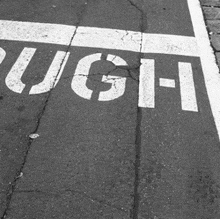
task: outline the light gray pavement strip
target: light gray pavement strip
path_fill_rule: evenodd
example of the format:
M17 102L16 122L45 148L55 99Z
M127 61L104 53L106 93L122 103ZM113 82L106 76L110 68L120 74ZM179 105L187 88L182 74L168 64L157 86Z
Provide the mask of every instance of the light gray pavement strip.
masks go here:
M199 57L193 57L157 54L142 54L115 50L69 47L70 56L59 83L50 93L30 96L27 92L31 85L42 79L43 75L57 50L66 51L68 47L43 44L1 41L1 47L7 51L7 57L0 66L1 73L2 105L1 112L3 124L1 131L3 135L2 147L4 152L1 158L1 171L2 181L0 197L2 201L2 215L9 219L56 218L69 219L93 218L174 219L220 219L220 163L219 140L210 106ZM12 1L0 1L0 19L55 23L138 31L148 33L194 36L194 33L186 0L149 1L145 0L101 1L76 1L65 3L57 0L28 4L21 1L16 2ZM28 85L22 94L15 94L6 88L4 79L24 46L37 48L37 53L23 79ZM155 60L155 108L138 108L138 93L140 60ZM103 53L102 60L92 64L86 85L94 92L90 101L82 98L71 90L71 80L79 60L86 56L95 53ZM198 112L181 110L180 81L178 63L190 63L192 67ZM121 97L109 102L96 101L100 92L108 90L110 85L100 82L103 74L108 74L127 78L125 94ZM113 65L103 59L109 54L118 55L128 62L129 68L120 67L115 69ZM160 78L174 80L175 88L165 87L160 83ZM27 136L34 131L40 135L31 142Z

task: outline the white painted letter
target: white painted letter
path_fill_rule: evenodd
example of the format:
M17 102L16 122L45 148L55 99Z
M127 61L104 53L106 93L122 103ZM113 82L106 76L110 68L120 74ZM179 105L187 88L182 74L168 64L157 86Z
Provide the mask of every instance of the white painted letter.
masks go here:
M22 93L26 85L21 81L22 76L30 62L36 51L36 49L34 48L24 48L17 60L8 74L5 80L5 82L8 87L8 88L17 93ZM54 87L55 87L59 80L69 56L69 53L61 52L63 51L58 51L46 75L44 79L41 83L38 84L33 86L30 91L29 94L38 94L47 92Z
M4 49L0 48L0 65L4 59L6 55L6 53Z
M24 72L33 56L36 50L35 48L27 48L25 47L21 53L17 60L8 74L5 80L5 82L8 87L8 88L17 93L22 93L23 89L25 88L25 84L22 83L21 78Z
M93 91L92 90L87 88L86 85L87 78L92 64L93 62L101 60L102 53L97 53L85 57L79 61L73 78L71 86L73 90L74 90L76 94L85 99L91 99ZM98 100L101 101L109 101L118 98L124 94L126 78L121 77L117 76L105 76L105 74L102 78L102 82L109 83L113 84L110 90L104 92L100 92L100 94ZM121 58L117 56L109 55L108 54L107 60L112 62L116 65L127 65L127 63Z
M190 63L179 62L179 77L180 83L181 101L182 109L186 111L193 111L197 112L198 110L197 102L196 98L196 94L195 89L193 77L192 67Z
M141 59L140 74L139 81L140 79L139 88L139 97L138 106L141 107L151 108L155 108L155 61L152 59Z
M100 94L98 100L101 101L108 101L119 98L119 97L123 95L125 91L126 82L126 78L121 77L117 76L111 76L107 75L109 76L103 76L102 81L103 82L112 84L112 88L109 90L104 92L100 92ZM111 62L117 66L127 66L127 63L121 58L117 56L109 55L107 56L107 60Z
M61 76L65 66L70 54L69 51L66 55L66 52L60 51L58 51L47 73L43 81L40 83L32 87L29 94L37 94L44 93L49 91L54 87L55 87L59 80Z

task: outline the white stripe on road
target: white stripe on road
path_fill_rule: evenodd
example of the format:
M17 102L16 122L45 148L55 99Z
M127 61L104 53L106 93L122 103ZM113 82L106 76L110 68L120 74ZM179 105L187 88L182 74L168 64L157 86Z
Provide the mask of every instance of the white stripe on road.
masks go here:
M143 33L143 38L142 53L154 53L176 55L180 55L196 57L199 56L197 47L197 43L194 37L183 36L159 34L149 34Z
M152 59L141 59L140 73L139 80L139 98L138 105L139 107L150 108L155 108L155 61Z
M199 50L199 55L201 59L201 63L205 81L207 91L211 107L219 137L220 140L220 76L218 67L216 63L214 54L212 49L210 45L210 42L206 28L202 12L201 6L199 0L188 0L188 4L190 12L195 35L198 44Z
M143 33L139 32L114 29L87 27L80 27L76 30L76 26L71 26L58 24L36 23L32 22L10 21L4 20L0 20L0 40L6 40L19 41L54 44L65 45L69 45L73 36L74 32L76 31L72 44L72 46L86 47L119 50L148 53L156 53L188 56L199 57L196 39L193 37L172 35Z
M188 111L192 111L197 112L198 110L197 102L196 97L195 87L193 77L193 73L191 63L186 63L180 62L178 63L179 69L179 74L180 86L181 100L182 110Z
M21 41L27 42L46 43L64 45L69 45L69 43L76 28L75 26L72 26L57 24L39 23L31 22L11 21L5 20L0 20L0 40L4 40Z

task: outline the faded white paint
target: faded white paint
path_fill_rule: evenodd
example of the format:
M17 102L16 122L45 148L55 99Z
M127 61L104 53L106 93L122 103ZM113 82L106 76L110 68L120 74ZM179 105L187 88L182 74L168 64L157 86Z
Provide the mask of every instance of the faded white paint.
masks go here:
M75 93L81 97L89 100L91 99L93 91L92 90L87 88L86 84L89 74L90 69L92 64L97 61L101 60L102 53L95 53L97 54L92 54L85 57L80 60L77 65L72 81L71 86ZM107 91L100 92L98 99L100 101L109 101L118 98L124 94L126 82L126 78L117 76L103 75L102 80L102 82L112 84L111 88ZM122 66L123 65L127 65L127 63L121 58L117 56L109 55L108 55L106 60L112 62L113 64Z
M67 53L63 51L58 51L55 56L54 60L53 60L51 65L45 76L44 80L40 83L36 85L32 86L31 90L30 90L29 94L39 94L44 93L49 91L54 87L55 87L59 80L61 76L65 66L70 54L69 52Z
M139 102L138 106L140 107L149 108L155 108L155 61L151 59L141 59L140 75L139 90ZM180 87L180 91L182 110L191 111L197 112L198 110L196 95L194 82L192 68L190 63L185 63L181 62L177 65L179 65L179 75ZM175 88L175 80L171 79L161 78L159 78L159 85L163 87Z
M123 30L91 27L79 27L57 24L52 24L14 21L0 20L0 40L6 40L30 42L45 43L64 45L69 45L74 33L75 33L71 46L98 48L129 51L145 53L153 53L188 56L195 57L200 57L206 85L212 111L218 132L220 138L220 103L219 99L220 93L220 77L218 68L215 62L215 58L210 44L203 17L199 1L197 0L188 0L188 3L194 29L195 37L143 33L139 32ZM155 92L153 88L155 77L154 60L142 60L140 76L140 85L139 106L153 108L155 104L154 100ZM25 86L21 81L21 77L31 57L31 49L27 55L24 50L10 71L6 79L6 83L9 88L17 93L21 93ZM191 67L185 63L179 63L181 95L183 95L185 87L189 86L191 89L191 96L195 96L195 88L192 89L193 76ZM102 82L112 83L112 93L116 81L120 82L117 87L123 86L124 83L122 79L114 78L111 76L107 77L103 76ZM72 87L79 91L76 84L77 80L82 86L86 80L86 76L79 75L79 71L75 75L72 83ZM195 107L195 99L190 103L194 103L193 107L186 106L186 96L182 98L182 105L184 110L191 109L194 111L198 111L198 106ZM48 75L51 80L45 78L44 80L48 81L44 86L36 85L32 88L31 93L38 87L38 92L46 90L47 85L53 79ZM91 98L91 90L85 90L85 85L83 94L87 99ZM1 48L0 53L0 64L5 57L5 53ZM89 73L89 66L85 67L78 65L78 70L81 69ZM164 82L160 82L162 86L172 87L173 85ZM103 98L103 91L98 98L101 100L107 98L107 92ZM184 74L192 75L187 83ZM58 81L61 74L59 74L55 86ZM21 61L27 57L26 61Z
M28 22L0 20L0 40L6 40L19 41L43 43L65 45L69 45L69 44L74 33L75 33L71 46L98 48L129 51L147 53L157 53L198 57L199 56L197 43L194 37L159 34L153 34L131 31L115 29L88 27L78 27L65 25ZM142 41L144 45L140 45Z
M101 92L100 92L98 100L101 101L108 101L116 99L120 97L124 94L126 86L126 78L117 76L106 75L108 76L103 76L102 81L103 82L112 84L111 89L107 91ZM106 60L111 62L116 66L128 66L127 62L121 58L121 57L109 54Z
M29 94L39 94L47 92L54 87L55 87L58 82L60 78L67 61L70 54L69 52L67 53L62 51L58 51L55 57L52 62L52 63L47 72L43 81L36 85L32 86L31 90L30 90ZM22 93L26 85L22 82L22 77L25 71L34 55L36 51L36 48L29 48L25 47L21 53L13 66L6 77L5 82L8 88L13 91L17 93Z
M91 66L95 61L97 61L101 60L101 53L96 53L98 54L93 54L85 57L80 60L77 65L72 81L71 86L75 93L81 97L85 99L86 99L90 100L92 96L93 91L92 90L87 88L86 84Z
M2 63L6 55L6 53L4 49L0 48L0 65Z
M22 41L27 42L46 43L64 45L69 45L69 43L76 28L75 26L71 26L58 24L50 24L46 23L28 22L16 21L6 20L0 20L0 40Z
M175 88L175 80L171 79L161 78L159 80L159 85L163 87Z
M181 96L181 100L182 110L188 111L192 111L197 112L198 110L197 102L196 97L195 87L194 83L193 74L191 63L178 62L179 72L180 90Z
M187 0L189 8L195 36L198 45L200 60L201 58L201 63L204 77L207 91L209 99L212 112L215 122L219 137L220 139L220 76L218 67L216 63L214 53L211 47L210 42L206 28L199 0Z
M21 79L26 69L34 54L35 54L36 48L27 48L25 47L19 56L15 63L6 77L5 82L8 88L17 93L22 93L22 92L26 85L23 83Z
M197 43L194 37L182 36L175 35L157 34L145 34L144 32L143 37L143 43L141 52L144 53L157 53L162 54L179 55L196 57L199 56Z
M150 108L155 108L155 61L152 59L141 59L140 73L139 80L139 98L138 105L139 107Z

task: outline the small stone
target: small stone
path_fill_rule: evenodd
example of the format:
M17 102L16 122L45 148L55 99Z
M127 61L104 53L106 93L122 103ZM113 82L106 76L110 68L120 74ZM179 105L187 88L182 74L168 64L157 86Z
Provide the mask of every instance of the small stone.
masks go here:
M35 134L31 134L30 133L29 138L34 139L38 138L39 136L39 134L33 133Z
M19 176L16 178L21 178L23 175L22 171Z

